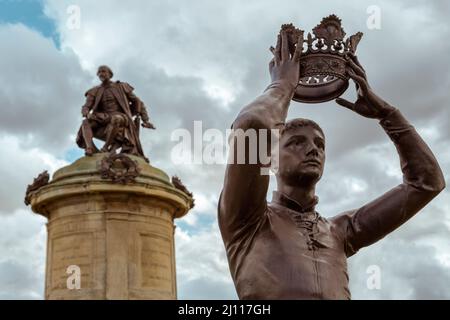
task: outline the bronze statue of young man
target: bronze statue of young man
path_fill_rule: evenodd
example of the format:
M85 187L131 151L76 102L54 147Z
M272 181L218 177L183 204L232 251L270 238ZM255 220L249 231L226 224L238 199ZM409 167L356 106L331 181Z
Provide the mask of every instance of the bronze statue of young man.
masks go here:
M139 117L143 121L142 126L146 128L155 129L152 123L150 123L146 108L142 101L133 93L134 88L125 82L112 82L113 72L108 66L99 66L97 74L102 83L86 92L86 102L82 108L82 114L85 118L82 123L77 136L77 143L79 147L85 149L85 155L90 156L94 153L99 151L93 142L93 137L106 142L100 151L105 152L115 153L117 149L121 148L121 152L135 155L145 157L139 139Z
M320 216L314 209L317 202L315 187L322 175L325 158L325 137L319 126L311 120L295 119L285 123L289 105L299 80L299 63L302 45L300 39L294 53L290 53L287 33L282 31L275 49L271 47L274 57L269 66L272 82L263 94L243 109L233 123L233 129L280 129L281 135L279 143L279 168L276 174L278 189L273 195L272 202L265 202L270 177L260 174L262 163L250 164L246 152L246 164L238 164L235 158L227 166L223 189L219 202L219 223L233 280L240 299L350 299L351 295L348 287L347 258L356 253L360 248L368 246L381 239L407 221L445 188L445 181L439 165L427 145L400 112L376 95L368 84L365 71L353 54L347 55L348 75L358 86L358 97L355 104L343 99L336 99L337 103L365 117L378 120L395 145L400 157L403 176L403 183L358 209L342 213L329 219ZM244 150L237 150L238 144L234 143L234 156ZM245 145L247 151L251 146Z

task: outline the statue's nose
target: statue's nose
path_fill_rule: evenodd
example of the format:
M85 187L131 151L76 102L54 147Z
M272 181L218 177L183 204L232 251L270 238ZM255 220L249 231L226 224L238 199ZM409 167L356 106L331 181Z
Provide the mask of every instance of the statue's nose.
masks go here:
M317 156L319 155L317 147L315 147L315 146L311 144L310 146L309 144L309 148L307 154L308 155L312 155Z

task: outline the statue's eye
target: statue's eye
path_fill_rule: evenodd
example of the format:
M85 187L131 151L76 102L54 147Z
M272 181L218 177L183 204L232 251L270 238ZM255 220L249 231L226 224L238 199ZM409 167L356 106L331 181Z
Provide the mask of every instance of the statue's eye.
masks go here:
M296 147L300 146L304 143L304 139L298 138L294 139L292 139L289 143L288 145L290 146L294 146Z
M323 141L320 139L316 139L315 142L316 146L321 149L323 150L325 149L325 145Z

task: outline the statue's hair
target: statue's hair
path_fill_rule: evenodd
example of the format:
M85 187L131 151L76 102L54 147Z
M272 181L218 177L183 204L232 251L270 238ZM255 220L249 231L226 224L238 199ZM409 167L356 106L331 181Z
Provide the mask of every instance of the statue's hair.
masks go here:
M304 127L311 127L319 131L325 137L324 133L321 127L315 122L313 120L301 118L297 118L291 120L287 122L281 130L281 134L282 136L285 132L293 130L297 128Z
M113 75L113 72L109 66L105 65L102 65L98 67L97 76L98 74L100 69L103 68L107 69L111 76L112 79Z

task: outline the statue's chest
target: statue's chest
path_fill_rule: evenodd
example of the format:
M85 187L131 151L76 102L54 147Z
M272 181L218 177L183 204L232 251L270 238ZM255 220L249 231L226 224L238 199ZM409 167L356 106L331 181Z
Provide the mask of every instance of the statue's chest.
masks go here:
M102 109L106 112L111 112L120 111L120 106L118 101L116 97L113 92L113 88L107 88L103 93L101 100Z

